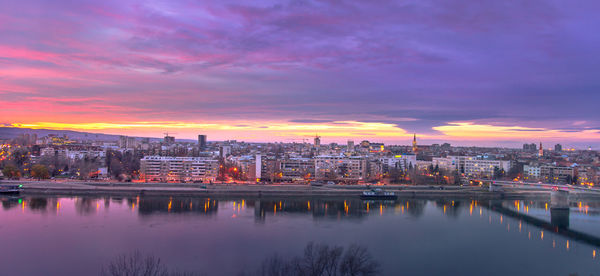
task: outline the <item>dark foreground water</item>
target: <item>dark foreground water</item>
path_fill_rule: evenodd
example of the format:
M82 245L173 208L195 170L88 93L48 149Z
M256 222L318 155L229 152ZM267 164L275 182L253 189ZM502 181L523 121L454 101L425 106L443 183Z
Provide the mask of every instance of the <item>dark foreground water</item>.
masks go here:
M261 199L243 198L222 200L211 198L140 197L134 198L104 197L3 197L0 212L0 275L98 275L102 267L119 255L137 250L160 258L169 267L215 275L235 275L243 271L254 271L265 258L277 253L284 256L298 256L309 241L345 246L356 243L366 246L383 271L382 275L539 275L600 275L600 202L572 202L570 211L551 212L548 202L525 199L505 201L449 200L400 200L393 202L367 202L355 199Z

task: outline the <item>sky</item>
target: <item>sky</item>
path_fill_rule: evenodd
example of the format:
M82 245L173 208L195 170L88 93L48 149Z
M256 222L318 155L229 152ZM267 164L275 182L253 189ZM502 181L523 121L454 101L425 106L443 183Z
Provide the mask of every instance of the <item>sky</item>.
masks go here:
M208 140L281 141L299 141L320 135L325 143L368 140L396 144L410 144L414 132L424 144L448 142L456 145L506 146L517 147L525 143L556 143L576 147L600 147L600 22L598 1L493 1L424 0L408 1L221 1L37 0L2 0L0 13L0 125L16 127L60 129L159 137L168 132L177 138L194 138L198 134L208 134Z

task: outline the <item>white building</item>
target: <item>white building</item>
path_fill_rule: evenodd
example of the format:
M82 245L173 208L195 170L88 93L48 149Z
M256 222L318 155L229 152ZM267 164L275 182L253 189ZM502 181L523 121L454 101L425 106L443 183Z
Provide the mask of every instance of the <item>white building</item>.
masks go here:
M335 178L356 180L363 179L367 176L367 162L365 158L360 156L353 156L349 157L343 156L314 156L315 166L315 178L319 179L335 177Z
M436 165L441 169L450 171L454 171L458 169L458 165L459 159L455 156L449 156L447 157L436 157L432 158L432 163L435 167Z
M263 165L262 159L260 154L257 154L255 158L255 173L254 175L256 179L260 179L262 177L262 173Z
M404 154L402 155L396 155L392 157L383 157L379 158L384 170L388 170L394 168L399 168L403 170L405 170L410 167L416 167L417 162L416 157L416 155L408 154Z
M539 166L525 165L524 164L523 171L523 172L525 179L536 179L540 178L541 174L541 169Z
M102 158L106 157L106 152L102 150L67 150L66 155L68 159L72 160L90 158Z
M146 156L140 160L140 169L142 177L149 181L214 181L218 175L219 165L219 161L215 159L199 157L176 157L154 156Z
M495 168L508 172L511 166L511 162L506 160L502 160L486 159L474 156L449 156L445 158L432 158L432 165L438 165L439 168L451 170L456 170L460 173L464 173L466 176L487 177L494 177Z
M232 147L228 145L224 145L219 148L219 153L220 157L225 158L230 155L231 155L232 149Z
M495 168L503 170L507 173L510 169L510 161L500 160L494 160L478 159L474 157L468 157L462 158L459 161L459 172L464 172L465 175L470 176L493 177L496 169Z

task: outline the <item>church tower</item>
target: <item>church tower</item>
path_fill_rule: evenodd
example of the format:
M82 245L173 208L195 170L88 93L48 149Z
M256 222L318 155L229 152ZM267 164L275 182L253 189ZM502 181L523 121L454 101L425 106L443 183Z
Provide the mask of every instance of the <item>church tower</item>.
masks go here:
M542 147L542 142L540 142L539 149L539 151L538 156L541 157L544 155L543 146Z
M418 150L416 137L416 133L415 132L412 144L412 149L413 153L416 153Z

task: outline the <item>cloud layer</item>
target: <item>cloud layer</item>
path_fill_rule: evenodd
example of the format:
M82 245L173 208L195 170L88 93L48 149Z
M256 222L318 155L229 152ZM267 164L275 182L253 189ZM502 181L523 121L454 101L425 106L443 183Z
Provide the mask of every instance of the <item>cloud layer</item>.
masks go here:
M245 137L260 140L262 128L254 126L297 126L299 131L279 134L304 136L302 126L308 125L316 131L322 126L334 126L336 122L353 122L359 124L378 124L381 128L337 132L338 140L354 134L368 134L403 143L403 135L416 132L433 141L456 141L460 135L470 139L469 143L519 143L541 138L568 144L597 145L600 126L598 64L600 37L596 34L600 21L595 13L600 6L596 1L582 1L575 5L561 1L385 1L255 1L244 3L237 1L26 1L6 0L0 7L0 115L3 123L41 125L50 123L79 129L110 123L121 125L129 131L156 135L180 123L195 125L194 133L204 131L219 139ZM211 128L205 125L235 126L250 125L250 130ZM397 135L388 134L389 124L399 131ZM135 126L137 122L148 122L153 128Z

